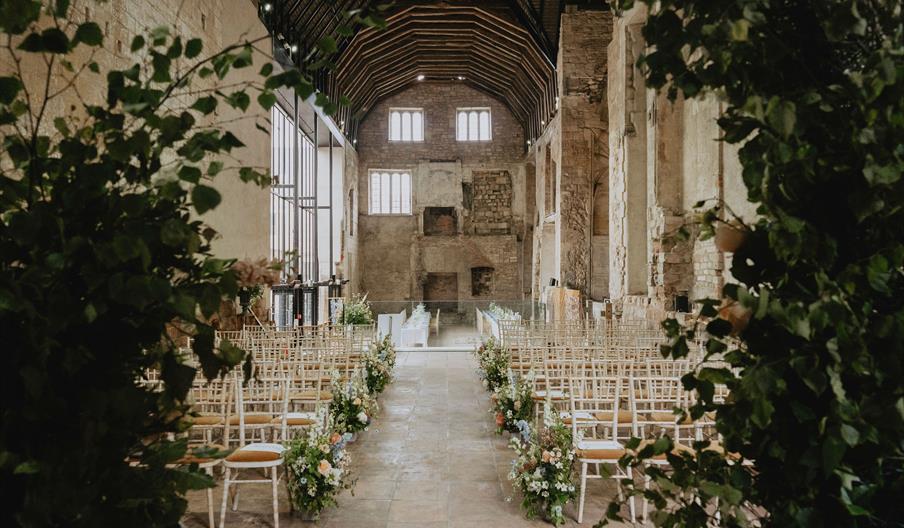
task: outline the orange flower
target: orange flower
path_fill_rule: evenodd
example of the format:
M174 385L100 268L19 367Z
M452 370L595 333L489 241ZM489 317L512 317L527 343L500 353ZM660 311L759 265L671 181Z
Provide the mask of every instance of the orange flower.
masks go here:
M330 443L334 445L338 443L341 439L341 435L339 433L335 432L330 436Z
M549 452L544 450L541 457L543 462L545 463L549 463L552 458L552 454Z
M495 417L495 419L496 425L501 427L504 423L504 417L502 413L497 413Z
M320 461L317 469L320 474L324 476L328 476L332 467L329 461L324 459Z

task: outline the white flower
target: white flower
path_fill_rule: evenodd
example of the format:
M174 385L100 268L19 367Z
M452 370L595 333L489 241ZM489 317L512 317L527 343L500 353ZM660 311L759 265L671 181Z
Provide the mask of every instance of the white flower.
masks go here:
M362 412L360 412L357 416L357 420L362 423L367 423L368 421L368 417L366 413Z

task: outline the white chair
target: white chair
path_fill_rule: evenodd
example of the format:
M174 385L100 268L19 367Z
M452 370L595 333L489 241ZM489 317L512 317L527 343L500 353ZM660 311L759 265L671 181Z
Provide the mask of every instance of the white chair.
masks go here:
M582 523L587 483L588 479L601 479L606 478L600 471L600 465L605 464L613 468L612 479L634 479L630 466L624 470L618 465L618 461L626 452L618 432L626 429L621 425L625 416L620 406L621 396L624 380L620 375L602 376L591 371L590 375L576 375L570 378L568 422L571 426L576 458L581 465L578 512L578 523ZM636 517L634 496L629 498L630 520L634 523ZM595 474L588 474L588 470L591 465L596 469ZM610 434L597 436L600 430L606 430ZM623 497L619 487L619 500Z
M263 379L249 382L249 387L243 388L240 380L236 380L235 400L239 416L239 439L240 447L224 459L223 463L225 470L220 522L220 528L225 527L225 518L230 486L235 486L232 504L233 512L238 508L238 484L271 483L274 521L274 527L279 528L278 494L278 467L284 463L283 456L285 449L281 444L261 442L246 444L246 429L250 424L246 423L246 417L255 416L269 416L265 425L270 428L274 415L273 399L279 402L283 414L287 413L288 393L285 379ZM261 469L265 472L270 471L270 479L238 479L239 471L247 469ZM282 430L282 437L285 438L286 431ZM236 474L235 478L231 477L234 470Z

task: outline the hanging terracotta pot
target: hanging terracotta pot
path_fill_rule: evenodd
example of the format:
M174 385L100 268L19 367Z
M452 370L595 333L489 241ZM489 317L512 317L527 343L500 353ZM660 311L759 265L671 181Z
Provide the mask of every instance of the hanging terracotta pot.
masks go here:
M744 245L748 236L748 231L742 226L738 224L731 224L720 222L715 230L715 245L720 251L732 253L736 251Z

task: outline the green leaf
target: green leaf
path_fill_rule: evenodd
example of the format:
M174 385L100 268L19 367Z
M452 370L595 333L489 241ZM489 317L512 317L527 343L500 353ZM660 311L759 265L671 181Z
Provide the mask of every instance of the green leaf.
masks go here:
M216 109L218 102L217 98L213 96L204 96L198 98L191 106L191 108L200 112L205 115L212 113Z
M180 179L193 183L198 183L202 176L201 170L196 167L187 165L183 165L178 171L178 175Z
M53 120L54 127L65 137L68 137L71 133L71 132L65 119L61 117L55 117Z
M132 40L130 48L131 52L134 53L138 51L143 48L146 42L142 35L136 35Z
M81 42L89 46L97 47L101 45L103 41L103 34L99 25L93 22L86 22L79 25L74 36L74 42Z
M41 39L43 46L43 50L53 53L60 54L66 54L69 50L69 39L63 31L54 27L43 31L41 35Z
M334 53L338 50L336 42L332 37L327 36L320 39L317 45L319 49L323 52L329 54Z
M39 473L40 467L37 461L32 460L18 464L13 471L13 474L21 474L26 475Z
M18 49L25 51L32 52L39 52L44 51L44 44L42 39L40 35L36 33L31 33L19 44Z
M259 75L263 77L268 77L272 74L273 68L273 64L270 62L266 62L261 68L259 72Z
M195 58L201 53L203 46L202 40L198 38L195 38L188 40L185 46L185 57L191 59Z
M14 77L0 77L0 104L8 105L15 99L22 87L22 85L18 78Z
M219 192L212 187L203 185L196 185L191 192L191 199L196 210L199 214L203 214L208 211L214 209L221 201L221 196Z
M267 110L271 109L277 100L276 96L271 92L263 92L258 95L257 101L263 109Z
M851 425L846 424L842 424L841 429L841 435L844 440L846 444L852 447L857 445L859 441L860 435L859 431Z

